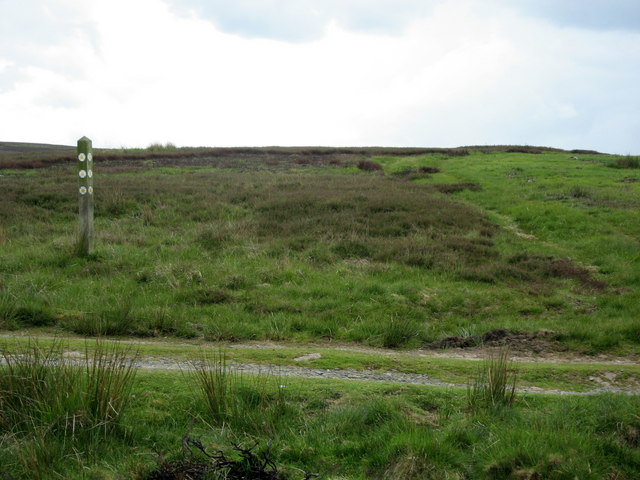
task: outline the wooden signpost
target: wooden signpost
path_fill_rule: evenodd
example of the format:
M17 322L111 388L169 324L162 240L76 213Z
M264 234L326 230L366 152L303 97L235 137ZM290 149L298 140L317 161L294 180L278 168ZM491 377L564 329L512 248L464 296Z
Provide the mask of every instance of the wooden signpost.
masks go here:
M79 255L84 256L90 255L93 247L93 224L94 202L93 179L93 162L92 141L86 137L82 137L77 143L78 176L79 180L79 224L78 251Z

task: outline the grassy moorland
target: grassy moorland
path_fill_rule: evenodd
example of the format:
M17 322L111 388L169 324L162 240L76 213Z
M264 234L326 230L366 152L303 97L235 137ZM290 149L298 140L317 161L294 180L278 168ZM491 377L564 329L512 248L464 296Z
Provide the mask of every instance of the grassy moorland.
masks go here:
M609 355L637 359L640 352L640 179L638 158L525 147L472 147L465 149L160 149L96 152L96 249L91 257L76 256L77 184L73 152L47 152L36 146L22 154L17 145L0 154L0 334L4 362L0 370L0 478L170 479L192 467L193 478L225 478L204 471L211 462L191 440L200 440L208 453L221 449L240 466L233 444L265 452L289 473L265 478L304 478L304 472L319 472L329 479L441 479L638 478L639 470L640 397L613 394L567 397L520 394L510 398L507 370L479 371L477 362L414 355L411 351L507 344L520 353L543 355ZM210 350L211 342L276 341L280 344L224 350L230 362L300 366L295 357L317 350L323 354L309 366L426 374L446 382L471 384L469 391L394 384L239 375L222 368L219 359L209 368L181 372L132 370L122 350L90 346L75 338L60 343L42 338L37 348L22 337L145 337L155 341L135 347L142 356L196 361L200 356L186 340ZM638 387L638 365L598 364L599 356L591 364L518 364L518 385L581 391L593 389L593 379L617 374L623 387ZM334 350L332 345L378 347L388 350Z
M96 154L96 247L94 255L82 259L73 254L76 225L75 171L72 163L50 168L2 170L0 208L0 328L7 330L37 327L88 335L181 336L223 341L258 340L334 340L386 347L421 347L452 336L478 338L495 329L532 333L532 342L581 352L638 353L640 344L639 189L637 168L609 168L628 159L603 155L548 151L533 153L453 150L417 155L386 156L350 151L337 154L311 150L300 153L237 154L167 158L167 150L157 158L145 152L141 160ZM28 166L38 158L12 160Z

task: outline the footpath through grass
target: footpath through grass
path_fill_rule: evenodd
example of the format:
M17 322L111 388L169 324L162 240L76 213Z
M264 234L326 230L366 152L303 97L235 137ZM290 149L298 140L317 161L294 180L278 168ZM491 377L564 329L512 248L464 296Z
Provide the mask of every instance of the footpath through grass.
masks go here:
M268 456L281 470L281 478L302 479L305 472L318 472L328 479L463 479L528 478L635 479L640 473L640 397L612 394L589 397L516 396L514 403L508 398L495 404L481 392L329 380L310 380L233 374L224 368L224 359L214 356L195 372L138 371L120 382L126 389L105 390L112 382L91 382L91 378L123 379L128 364L116 361L108 349L80 356L91 368L75 367L67 363L46 366L46 349L34 360L32 343L31 357L10 357L14 369L0 366L0 418L7 419L7 414L22 421L0 422L0 472L12 479L52 479L181 478L152 476L160 471L179 471L212 460L197 453L185 454L187 439L198 440L209 453L221 450L234 459L233 444L247 449L257 443L256 452L260 454L270 445ZM94 421L93 400L112 399L109 424ZM38 389L27 405L19 401L26 385ZM77 382L74 396L60 386L69 377ZM22 382L15 383L17 371Z
M450 182L476 182L483 186L478 191L461 191L457 199L479 207L505 230L516 235L502 235L498 241L500 250L509 254L521 255L525 252L570 259L609 285L604 291L591 290L591 294L576 295L575 287L571 293L556 288L543 293L544 300L536 307L518 309L518 321L526 320L528 326L541 325L540 320L550 319L549 310L558 314L562 326L555 328L562 332L561 341L570 348L579 348L587 352L615 350L628 341L634 345L633 351L637 352L640 310L640 217L637 213L640 206L640 172L637 168L637 157L620 157L590 154L571 155L560 153L529 155L502 153L478 153L469 158L448 158L434 161L433 165L442 169ZM391 170L396 163L389 161L386 166Z
M300 368L301 372L291 371L291 375L314 375L318 369L330 378L345 372L357 380L359 373L369 373L386 375L390 382L397 375L399 382L412 380L411 375L427 375L429 380L454 385L468 385L476 374L480 360L490 357L497 349L486 349L478 352L478 358L468 359L429 356L428 351L388 352L376 350L356 351L335 346L283 344L275 345L221 345L217 343L194 341L167 342L160 339L143 343L133 340L120 339L116 341L66 338L8 337L0 339L0 351L11 351L23 348L37 339L39 344L45 346L58 345L71 358L86 350L91 352L102 342L121 350L137 350L142 367L147 362L150 368L189 368L191 361L204 355L220 354L225 356L228 365L240 367L247 365L278 375L284 367ZM640 392L640 365L629 362L598 363L598 359L558 357L546 361L542 358L532 361L521 361L511 352L513 368L518 372L518 387L537 391L590 392L603 390ZM313 369L309 374L303 369Z

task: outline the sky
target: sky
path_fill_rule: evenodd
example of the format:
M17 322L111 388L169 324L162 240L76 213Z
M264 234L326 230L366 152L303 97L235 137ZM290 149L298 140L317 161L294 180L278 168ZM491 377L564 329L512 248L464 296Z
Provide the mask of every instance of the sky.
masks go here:
M143 147L153 143L172 143L179 146L300 146L304 145L440 147L511 144L589 149L618 154L640 154L640 0L64 0L0 0L0 141L72 144L86 134L97 147Z

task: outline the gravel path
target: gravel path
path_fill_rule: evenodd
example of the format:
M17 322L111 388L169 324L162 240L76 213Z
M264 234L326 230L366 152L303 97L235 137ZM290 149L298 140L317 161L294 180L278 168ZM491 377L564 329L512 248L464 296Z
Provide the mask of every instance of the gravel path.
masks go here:
M438 381L424 374L410 374L393 371L383 373L365 370L347 369L324 369L304 367L229 363L225 366L229 371L253 374L266 374L281 377L322 378L355 381L384 382L442 387L460 389L467 388L467 384L457 384ZM554 389L544 389L537 387L524 387L515 389L520 393L534 393L558 395L573 395L580 396L607 393L622 393L634 395L639 395L640 391L609 386L603 386L598 388L583 392L569 391ZM180 370L187 371L196 369L193 362L182 362L169 358L140 358L135 363L135 367L141 369L156 370Z
M424 374L405 373L393 370L385 372L345 368L327 369L297 366L272 365L228 362L227 367L230 371L254 374L260 373L279 377L322 378L352 381L385 382L404 384L421 385L459 389L465 389L468 385L443 382ZM338 350L387 355L476 360L483 360L494 348L466 349L392 351L367 347L358 347L342 345L327 346L323 345L305 345L305 348L319 352L330 350ZM617 365L637 364L636 359L603 356L599 357L581 357L573 355L546 354L533 356L522 352L512 355L511 360L516 362L574 363L591 363ZM601 383L598 387L584 392L569 391L557 389L545 389L538 387L521 387L516 390L522 393L536 393L558 395L593 395L603 393L622 393L640 396L640 386L624 388L609 384L606 380L595 378L591 380ZM196 367L192 361L183 361L168 357L138 357L134 364L136 368L147 370L192 370ZM273 342L256 342L228 345L230 349L251 348L265 348L269 349L288 348L292 346ZM136 340L112 340L116 343L133 345L142 344L158 345L165 342L159 341ZM72 360L84 357L83 353L75 351L66 351L64 356ZM201 349L204 345L187 343L181 344L171 343L172 347L178 345L187 349ZM39 337L64 341L65 337ZM0 338L9 338L15 335L0 334ZM312 357L320 358L321 354L311 354Z

